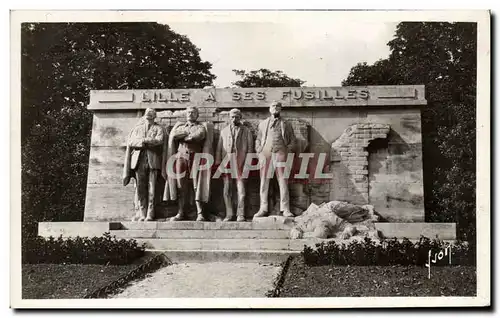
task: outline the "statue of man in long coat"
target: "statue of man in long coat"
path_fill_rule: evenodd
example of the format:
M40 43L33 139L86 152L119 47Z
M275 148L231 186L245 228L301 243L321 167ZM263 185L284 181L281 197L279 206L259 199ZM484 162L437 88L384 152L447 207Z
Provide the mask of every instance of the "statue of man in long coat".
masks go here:
M134 203L138 205L138 211L132 220L145 221L150 221L154 220L155 216L154 210L155 206L155 195L157 180L160 173L161 169L165 132L163 127L155 123L156 111L149 107L139 122L131 131L128 138L125 159L123 178L123 185L125 186L130 182L130 178L134 176L136 180L136 185Z
M177 122L172 129L169 138L167 154L162 165L163 170L162 174L167 180L163 200L178 200L179 208L177 215L170 219L173 221L186 220L187 208L190 201L191 193L193 195L197 211L197 221L206 221L203 209L205 203L207 203L209 198L211 173L210 167L213 162L213 124L209 123L202 123L198 121L199 112L196 107L188 107L186 110L186 122ZM211 165L206 165L202 162L207 159L203 156L195 156L206 154L212 159ZM169 174L168 161L174 159L173 168L173 175ZM205 169L200 168L201 165L209 167ZM185 174L181 177L176 177L181 174Z

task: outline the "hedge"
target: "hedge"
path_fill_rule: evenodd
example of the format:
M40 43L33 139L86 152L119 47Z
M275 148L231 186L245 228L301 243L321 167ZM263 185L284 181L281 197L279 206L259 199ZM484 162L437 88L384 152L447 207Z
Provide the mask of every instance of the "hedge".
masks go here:
M301 253L304 263L310 266L327 265L356 265L360 266L369 265L425 265L429 259L429 251L431 251L431 259L435 260L435 254L445 250L447 247L451 246L451 265L476 265L476 249L474 244L458 241L451 245L440 240L435 239L431 241L430 239L422 236L419 241L413 242L406 238L399 240L395 238L389 240L383 239L378 243L367 237L362 241L352 241L348 244L331 241L316 244L314 249L306 245ZM432 266L449 264L449 258L447 256L433 264Z
M118 265L129 264L138 258L144 256L145 248L144 244L139 246L136 240L132 239L128 240L122 239L117 239L115 236L111 237L110 233L106 233L100 237L86 237L64 238L61 236L56 239L53 237L46 238L38 236L23 242L22 253L22 259L23 263L61 263L84 264L109 264Z

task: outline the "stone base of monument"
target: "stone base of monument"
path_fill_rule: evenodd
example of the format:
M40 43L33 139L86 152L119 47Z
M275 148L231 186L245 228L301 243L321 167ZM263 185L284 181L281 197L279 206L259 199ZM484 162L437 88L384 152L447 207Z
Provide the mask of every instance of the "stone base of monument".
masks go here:
M284 260L288 255L297 254L306 246L312 246L326 240L313 238L293 240L289 238L290 229L293 225L293 219L276 216L261 218L256 218L250 222L201 222L191 221L169 222L67 222L39 222L39 235L44 237L53 236L73 237L78 236L100 236L107 232L119 238L134 238L140 243L145 243L148 250L157 251L164 251L173 262L212 262L216 261L255 262L278 262ZM419 239L421 235L431 238L438 238L446 241L455 239L456 228L454 223L376 223L375 226L383 237L407 238L413 240ZM361 237L354 237L349 240L364 239ZM335 238L330 240L339 240Z

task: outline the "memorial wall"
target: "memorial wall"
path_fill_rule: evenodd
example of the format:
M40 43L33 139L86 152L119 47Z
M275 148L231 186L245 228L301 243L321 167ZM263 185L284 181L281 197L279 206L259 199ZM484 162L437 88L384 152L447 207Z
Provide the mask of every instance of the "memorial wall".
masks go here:
M232 88L91 91L88 109L93 112L93 122L84 221L119 221L130 220L135 214L133 181L125 187L122 183L122 173L129 133L149 107L157 111L156 121L168 134L177 121L186 121L183 110L190 105L199 108L199 121L212 123L214 128L214 149L220 132L228 123L230 109L237 108L241 110L243 122L256 138L258 124L269 116L269 107L272 101L279 101L283 105L281 116L290 123L297 139L296 156L302 153L311 153L316 155L310 162L308 171L314 171L318 163L319 154L325 154L325 160L321 164L321 172L331 176L328 180L314 178L295 180L289 179L290 209L297 216L312 203L318 204L335 200L359 204L372 204L377 212L390 222L424 222L424 212L420 108L426 105L424 86L400 86L265 88ZM156 219L163 219L177 214L177 202L162 200L165 181L162 176L158 176L157 185ZM251 173L246 190L246 216L249 220L259 209L259 176ZM221 179L212 179L210 199L206 208L213 214L223 218L225 213ZM276 184L271 183L270 214L279 213L279 192Z

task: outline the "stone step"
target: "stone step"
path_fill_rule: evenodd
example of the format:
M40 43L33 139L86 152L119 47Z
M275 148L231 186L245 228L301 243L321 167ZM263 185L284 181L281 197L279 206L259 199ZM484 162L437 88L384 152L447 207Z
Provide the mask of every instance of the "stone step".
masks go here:
M297 251L269 250L255 250L251 251L245 250L160 250L174 263L197 263L220 262L231 262L260 263L270 263L277 264L283 262L290 255L298 255L301 253Z
M233 230L237 231L276 230L288 231L292 227L291 219L280 217L255 218L252 222L198 222L192 221L170 222L57 222L39 222L38 227L38 235L46 237L50 236L57 237L61 235L64 237L73 237L78 236L87 237L100 236L107 232L111 232L117 230L150 230L154 231L165 230L180 230L187 232L186 230L205 230L222 231ZM443 240L452 240L456 239L456 223L416 223L375 223L375 227L379 230L384 237L389 238L395 237L400 239L404 237L411 239L419 239L422 234L430 239L437 237ZM276 234L279 236L283 234Z
M137 240L139 244L145 243L146 250L159 251L173 250L178 251L222 251L235 250L252 252L261 251L294 251L298 252L303 251L305 246L315 249L317 244L330 241L334 241L340 244L344 244L348 245L351 241L363 241L364 237L353 237L346 240L342 240L337 238L329 239L324 239L310 238L293 240L289 239L199 239L160 239L154 238L148 239L142 238ZM442 239L446 242L453 243L453 240ZM413 242L417 242L419 239L409 239Z
M224 229L212 230L180 230L176 229L168 230L162 230L152 229L150 230L111 230L110 234L119 238L154 238L177 239L260 239L288 239L290 230L228 230Z
M421 235L433 239L437 237L442 240L456 240L456 223L375 223L376 229L380 231L384 238L398 238L419 239Z
M292 251L299 251L303 250L304 245L314 244L313 241L318 243L318 240L314 239L289 240L289 239L209 239L158 239L153 238L149 239L137 239L139 244L145 243L148 250L156 250L160 251L169 250L235 250L256 251L269 250Z
M161 222L110 222L110 230L289 230L293 225L293 218L270 216L271 217L256 218L252 221L244 222L208 222L186 221L181 221L173 222L169 221Z

